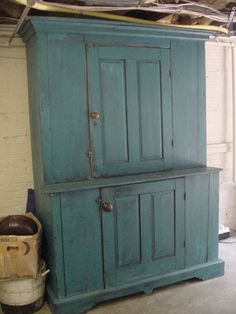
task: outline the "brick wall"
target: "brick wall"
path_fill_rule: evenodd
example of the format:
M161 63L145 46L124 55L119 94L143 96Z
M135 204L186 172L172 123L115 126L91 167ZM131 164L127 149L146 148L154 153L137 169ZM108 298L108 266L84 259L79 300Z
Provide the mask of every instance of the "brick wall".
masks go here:
M12 213L24 213L26 205L27 189L32 186L32 167L29 125L28 102L25 48L18 39L12 48L0 47L0 217Z

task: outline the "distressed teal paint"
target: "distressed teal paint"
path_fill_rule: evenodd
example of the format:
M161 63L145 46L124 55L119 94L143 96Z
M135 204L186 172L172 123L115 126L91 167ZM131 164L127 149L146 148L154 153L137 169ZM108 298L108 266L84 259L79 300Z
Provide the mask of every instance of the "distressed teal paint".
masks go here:
M178 252L176 256L176 268L179 269L184 269L186 265L185 261L186 255L186 203L185 180L188 178L186 177L182 178L179 178L176 182L176 189L175 198L176 208L179 208L178 215L175 216L175 227L176 225L175 232L176 243L175 250L179 251Z
M127 197L127 196L123 198L121 197L115 200L116 212L116 221L115 223L117 235L117 263L119 267L132 264L136 264L140 262L140 213L139 200L138 196L133 196ZM104 243L106 241L104 238Z
M40 36L38 40L34 37L28 42L27 47L27 64L28 62L27 71L28 77L29 99L30 104L29 108L30 122L31 134L32 160L34 176L34 184L36 189L43 185L44 181L44 173L43 150L42 144L41 121L41 99L43 95L40 95L39 85L44 84L41 81L40 70L37 65L40 63L42 55L42 50L40 47L39 42L46 36Z
M215 172L215 173L210 174L209 179L209 211L208 218L209 216L208 223L208 245L207 260L213 260L217 258L218 256L218 233L219 217L218 212L214 209L218 208L219 198L219 173Z
M127 139L126 112L126 108L125 65L123 60L115 62L105 60L100 62L100 69L99 67L101 82L101 92L102 106L101 110L102 116L102 135L104 148L104 163L114 163L122 161L128 161ZM103 143L97 143L97 145L101 145ZM94 138L94 147L96 142Z
M210 279L224 274L224 263L218 259L218 191L219 169L206 167L206 154L204 40L209 36L208 32L91 20L48 18L32 18L25 23L20 32L27 44L31 133L34 176L38 216L43 223L45 238L43 249L50 271L47 287L48 301L55 314L83 314L97 303L143 291L148 294L155 288L191 278ZM113 206L111 213L103 210L103 202L111 202ZM89 114L93 111L101 112L100 119L94 121Z
M131 184L144 182L148 182L161 181L170 179L188 177L217 172L221 171L219 168L207 167L200 167L202 168L197 168L181 169L169 171L163 171L141 174L133 175L129 175L125 176L125 182L124 180L124 176L113 177L107 178L102 178L91 180L85 181L71 182L45 185L43 191L47 193L57 193L74 191L81 190L87 190L97 188L121 185L126 184Z
M89 168L87 155L89 144L88 134L87 107L86 99L85 68L84 61L85 55L82 36L66 34L48 34L47 39L47 59L42 63L42 67L46 67L48 72L46 79L48 79L48 106L50 117L49 126L45 126L46 130L51 129L45 136L45 140L49 141L50 150L45 151L45 165L49 159L51 163L46 170L54 182L63 181L73 181L76 179L86 179L89 175ZM68 59L68 47L70 47L70 56Z
M144 160L163 159L163 153L162 149L163 145L163 132L162 127L163 123L162 110L163 105L166 105L162 103L161 68L161 63L159 62L156 63L140 61L138 64L138 80L139 82L138 87L140 103L139 102L140 110L139 114L140 116L140 126L139 126L141 141L141 159Z
M141 228L141 236L142 234L141 241L141 258L143 263L148 263L152 261L153 255L153 227L154 223L153 218L153 197L151 193L147 194L144 194L140 195L140 220L142 221Z
M175 191L169 191L159 194L153 194L153 212L154 210L153 219L153 225L154 227L152 231L154 237L153 254L154 259L162 258L175 255L175 227L176 229L175 222L176 212L175 199L174 197Z
M209 175L202 175L202 176L187 178L186 181L186 266L192 266L198 264L205 263L207 259L208 222L209 216L208 217L209 205L208 199L209 191Z
M49 238L47 238L47 248L50 252L46 253L49 261L49 266L52 266L52 274L49 275L52 276L52 286L55 292L57 297L60 298L65 296L64 268L64 262L63 241L63 237L61 205L61 197L60 194L51 195L51 213L52 211L51 217L52 221L51 222L51 233ZM40 209L43 211L43 208Z
M171 51L172 55L172 80L173 114L174 154L174 168L187 168L206 165L206 125L205 102L203 94L205 89L204 50L204 46L202 43L177 41L172 41L172 47Z

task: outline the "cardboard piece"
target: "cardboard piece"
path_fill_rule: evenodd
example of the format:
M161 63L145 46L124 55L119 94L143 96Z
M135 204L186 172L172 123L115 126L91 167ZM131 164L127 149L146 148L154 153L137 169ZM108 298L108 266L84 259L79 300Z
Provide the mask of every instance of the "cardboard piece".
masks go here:
M41 244L42 232L42 227L40 223L36 217L30 213L29 214L21 215L27 217L31 219L35 222L37 226L37 230L35 234L31 235L0 235L0 281L8 280L30 278L35 278L37 277L40 259ZM1 219L0 223L5 219L12 216L8 216Z

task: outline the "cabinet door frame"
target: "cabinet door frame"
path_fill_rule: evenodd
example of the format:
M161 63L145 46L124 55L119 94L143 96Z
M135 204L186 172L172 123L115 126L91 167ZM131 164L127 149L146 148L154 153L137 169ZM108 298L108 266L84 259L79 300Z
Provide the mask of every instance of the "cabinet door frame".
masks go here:
M139 262L128 265L119 265L118 256L117 224L117 218L116 205L114 202L113 212L108 212L102 211L103 246L104 258L104 277L105 287L112 287L121 284L125 284L138 281L146 277L157 276L184 268L185 264L185 212L184 189L184 179L177 179L175 180L166 180L157 182L126 185L101 189L101 194L103 201L109 202L113 203L116 198L130 196L136 196L140 194L144 196L140 203L145 202L145 196L153 193L162 192L174 191L175 206L174 213L174 246L175 252L174 256L161 258L154 258L150 259L150 247L151 235L148 229L149 222L143 204L140 204L139 211L140 223L138 232L140 232L140 258Z
M173 168L173 129L172 104L170 70L170 48L149 47L111 46L108 45L104 46L90 44L86 46L87 60L88 84L88 104L90 112L100 112L101 116L99 120L95 121L90 118L90 143L93 154L92 170L94 178L95 177L147 172ZM115 62L117 59L117 64L124 76L124 81L119 88L124 89L125 97L120 105L118 114L124 122L121 126L111 116L103 107L101 87L101 72L99 60L109 61L109 58ZM139 80L142 76L137 73L141 72L140 67L145 60L145 66L150 63L151 68L156 65L159 75L155 78L159 80L160 89L156 92L159 98L159 106L153 108L149 113L152 116L157 116L159 121L148 128L159 128L160 132L156 130L151 135L153 142L150 139L149 149L154 152L151 158L152 152L146 152L145 146L148 142L144 135L148 126L144 124L142 111L144 107L141 103ZM112 136L105 126L115 124L116 131ZM159 140L154 140L155 135L159 133ZM142 55L144 52L147 56L147 60ZM145 84L144 90L148 88L148 84ZM117 152L115 142L119 148ZM110 146L107 147L106 141Z

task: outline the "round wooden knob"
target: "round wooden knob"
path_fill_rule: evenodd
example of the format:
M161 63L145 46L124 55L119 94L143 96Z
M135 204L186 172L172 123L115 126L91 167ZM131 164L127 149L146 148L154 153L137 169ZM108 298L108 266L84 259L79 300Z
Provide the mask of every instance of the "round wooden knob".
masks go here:
M101 117L100 112L90 112L90 117L95 120L96 120L100 119L100 115Z
M108 202L103 202L102 205L102 209L107 212L111 212L113 208L113 207L112 203Z

